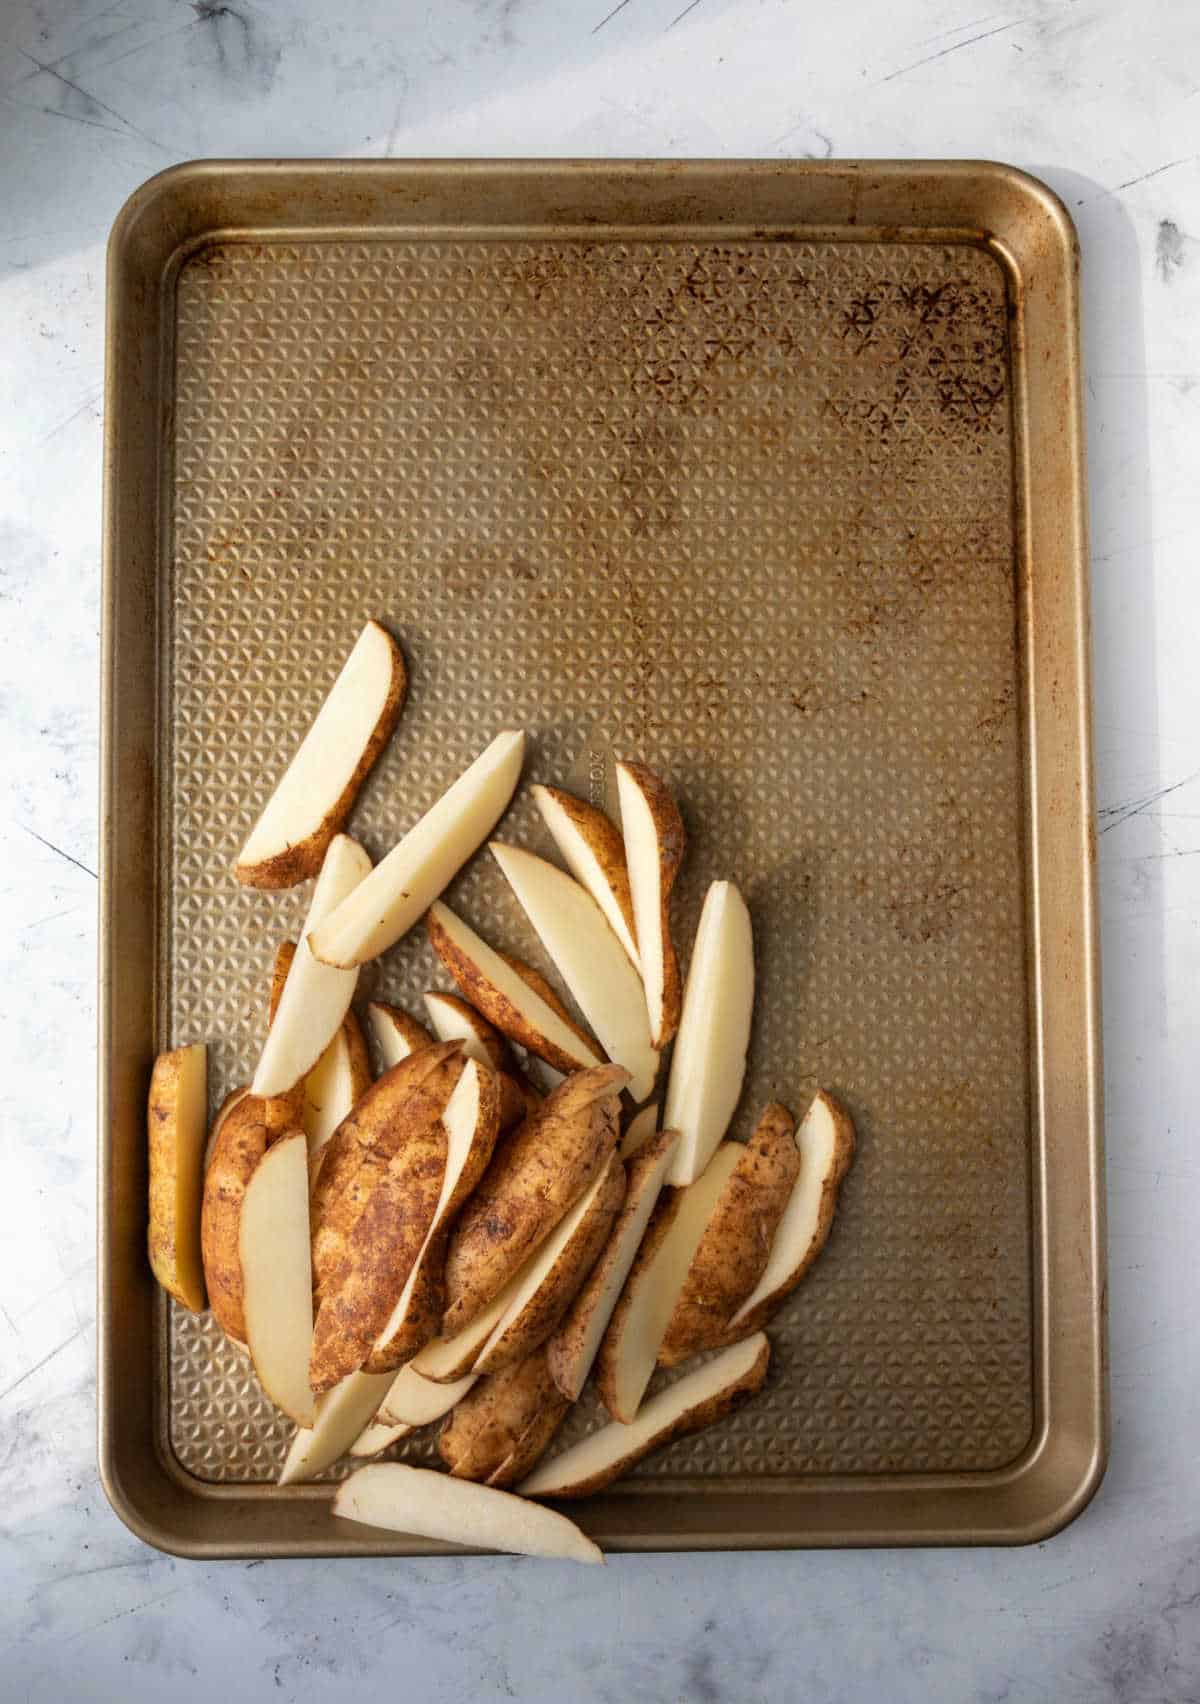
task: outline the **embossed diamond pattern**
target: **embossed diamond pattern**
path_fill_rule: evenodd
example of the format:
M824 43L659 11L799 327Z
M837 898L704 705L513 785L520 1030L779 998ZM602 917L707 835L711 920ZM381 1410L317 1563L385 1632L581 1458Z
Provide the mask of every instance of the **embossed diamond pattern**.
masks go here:
M378 856L502 725L531 731L531 778L563 778L597 729L667 773L679 792L693 840L674 915L685 948L710 878L741 881L756 915L761 994L740 1135L772 1094L799 1107L818 1080L846 1095L860 1123L860 1151L831 1248L778 1322L769 1390L725 1425L662 1451L630 1483L731 1476L981 1470L1010 1462L1030 1436L1032 1413L1027 1074L1006 310L1001 272L976 249L835 244L337 242L220 245L195 256L178 279L165 967L174 1034L212 1038L214 1100L253 1069L274 945L302 921L308 888L272 898L237 888L227 870L274 777L367 615L383 617L403 639L413 680L406 714L356 813L354 828ZM262 1482L278 1471L290 1429L262 1399L247 1360L211 1324L174 1312L170 1328L169 1437L183 1467L206 1481ZM543 964L497 873L478 859L449 896L477 925ZM410 1006L439 974L417 934L364 973L361 986ZM503 833L544 847L536 814L521 800ZM404 1445L406 1460L434 1459L432 1436ZM567 1437L597 1422L590 1398L571 1419Z

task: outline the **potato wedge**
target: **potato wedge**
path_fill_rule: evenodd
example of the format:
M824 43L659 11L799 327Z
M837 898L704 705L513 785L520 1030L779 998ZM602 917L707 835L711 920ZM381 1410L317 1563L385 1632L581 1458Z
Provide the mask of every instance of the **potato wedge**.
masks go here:
M278 944L272 967L270 986L268 1016L268 1027L274 1022L280 1000L295 958L297 943L289 939L285 939Z
M632 1424L610 1423L536 1469L518 1488L523 1497L577 1498L597 1493L655 1450L681 1436L700 1430L726 1417L739 1404L762 1387L768 1369L771 1345L761 1332L728 1349L645 1402Z
M331 966L355 967L387 950L416 923L486 838L508 806L520 776L525 740L523 732L502 732L387 855L364 883L328 916L313 926L307 940L316 958Z
M201 1250L210 1308L226 1335L245 1344L246 1334L239 1242L240 1217L246 1188L269 1143L262 1099L248 1094L230 1109L215 1134L212 1153L205 1177L201 1221Z
M412 1428L406 1425L391 1425L372 1423L364 1431L350 1448L349 1454L356 1458L376 1456L410 1433Z
M234 1107L249 1094L248 1085L243 1085L230 1091L222 1102L215 1115L207 1139L203 1159L202 1173L206 1176L218 1134L225 1120Z
M510 1304L527 1268L523 1266L487 1305L468 1325L451 1335L439 1336L423 1348L410 1365L425 1381L450 1386L471 1375L479 1352Z
M431 945L467 1000L506 1036L553 1066L569 1073L604 1063L601 1051L561 1009L538 992L525 975L479 937L464 921L439 902L431 907L425 922Z
M251 1087L253 1093L263 1096L281 1095L299 1084L320 1058L345 1019L357 981L357 970L335 970L314 958L306 942L309 931L363 881L372 866L363 848L348 836L339 834L331 841L314 890L304 934L287 976Z
M727 1130L740 1098L746 1064L754 994L754 956L750 916L739 892L731 882L713 882L706 895L688 974L663 1114L664 1127L679 1130L682 1136L669 1181L675 1186L687 1186L700 1176Z
M316 1064L304 1079L303 1127L307 1138L310 1161L315 1160L339 1126L371 1085L373 1077L365 1040L357 1018L352 1010L347 1012L341 1027Z
M764 1111L751 1138L742 1151L704 1229L657 1354L659 1367L671 1367L725 1340L730 1319L753 1292L766 1267L775 1235L799 1174L801 1159L793 1116L780 1103L771 1103Z
M620 1143L620 1152L623 1159L631 1159L658 1132L660 1107L658 1101L652 1101L642 1108L631 1118L626 1127Z
M524 1123L500 1145L477 1190L465 1206L451 1237L446 1260L447 1306L442 1325L443 1335L452 1336L471 1322L514 1275L598 1174L615 1148L620 1090L629 1077L621 1066L607 1065L576 1073L548 1098L537 1115Z
M265 1150L247 1185L239 1219L239 1250L247 1344L259 1381L268 1397L299 1426L308 1427L314 1424L314 1402L308 1379L308 1364L313 1328L308 1201L308 1157L306 1136L299 1129L281 1138Z
M548 1372L544 1350L539 1349L500 1372L478 1380L472 1389L447 1416L438 1439L439 1454L453 1476L500 1487L509 1486L529 1473L545 1451L571 1406L560 1394Z
M660 1198L595 1360L597 1390L613 1419L626 1423L633 1422L655 1366L662 1339L701 1238L717 1202L743 1150L739 1143L722 1143L696 1184Z
M207 1048L200 1042L159 1055L151 1073L147 1115L149 1179L148 1256L158 1283L182 1306L195 1313L206 1306L200 1228L207 1113Z
M654 1087L659 1060L651 1041L648 1013L641 978L606 921L600 907L583 886L554 865L521 848L492 841L490 850L593 1032L614 1062L624 1065L630 1076L629 1089L636 1102L645 1099Z
M415 1363L409 1362L396 1376L378 1412L378 1420L387 1426L404 1425L414 1429L443 1418L473 1386L477 1375L469 1374L448 1384L434 1382L416 1371Z
M678 1133L664 1132L651 1136L627 1165L626 1195L605 1247L568 1312L547 1343L547 1363L557 1388L571 1401L578 1400L642 1240L660 1192L678 1140Z
M398 1007L381 1002L371 1001L367 1007L369 1024L385 1070L392 1068L417 1051L433 1045L434 1038L425 1027Z
M315 1402L315 1426L297 1430L279 1478L279 1485L314 1479L347 1452L373 1419L391 1384L391 1375L370 1375L358 1371Z
M529 789L545 823L570 871L596 901L635 968L640 969L634 913L625 848L621 833L603 810L558 788L536 785Z
M626 1184L624 1166L614 1151L602 1170L540 1246L516 1294L478 1356L473 1369L482 1374L495 1373L538 1349L557 1327L600 1255L624 1197Z
M368 1465L354 1473L339 1486L331 1506L334 1516L368 1525L467 1546L512 1553L596 1563L604 1561L600 1549L566 1518L506 1492L430 1470L389 1463Z
M389 1316L378 1333L365 1365L369 1372L395 1370L438 1334L445 1297L444 1269L447 1239L455 1216L475 1188L490 1162L499 1132L500 1077L490 1064L468 1059L440 1118L446 1137L446 1159L436 1207L422 1245Z
M684 855L686 835L682 817L663 780L641 763L617 762L616 772L626 859L634 913L640 965L654 1047L661 1050L677 1031L681 1006L681 986L678 963L671 937L669 911L670 895Z
M423 997L432 1030L439 1041L461 1040L467 1057L474 1058L499 1070L503 1068L507 1052L503 1038L491 1024L465 1000L459 996L438 991L429 991Z
M406 696L407 676L399 645L373 620L365 626L323 704L251 832L234 866L235 877L244 884L269 890L289 887L317 873L330 843L346 821L358 791L397 723Z

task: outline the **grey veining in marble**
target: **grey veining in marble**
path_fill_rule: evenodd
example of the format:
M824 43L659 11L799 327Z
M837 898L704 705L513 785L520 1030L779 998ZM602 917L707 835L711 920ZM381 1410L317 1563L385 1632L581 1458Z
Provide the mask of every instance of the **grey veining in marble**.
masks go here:
M12 0L0 12L0 943L3 956L0 1037L0 1696L17 1700L355 1699L393 1689L399 1697L639 1700L1035 1700L1170 1704L1200 1696L1200 1253L1200 1170L1193 1127L1200 1094L1200 586L1194 565L1200 408L1200 14L1178 0L997 0L997 11L954 0L817 9L778 0L454 0L439 6L395 0ZM122 199L151 172L192 155L383 154L991 156L1030 167L1063 193L1083 237L1094 566L1096 711L1106 1018L1114 1429L1112 1467L1092 1508L1061 1537L1028 1551L614 1559L601 1573L519 1561L201 1566L149 1552L110 1515L94 1473L94 1006L99 472L105 234Z

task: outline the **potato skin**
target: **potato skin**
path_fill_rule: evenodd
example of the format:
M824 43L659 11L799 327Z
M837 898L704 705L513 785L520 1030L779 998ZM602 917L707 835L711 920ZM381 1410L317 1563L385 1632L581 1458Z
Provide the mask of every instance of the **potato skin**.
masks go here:
M201 1220L201 1250L210 1308L225 1333L240 1343L247 1341L239 1244L241 1209L248 1181L269 1143L262 1098L247 1095L229 1111L217 1130L205 1178Z
M386 638L392 654L392 674L389 689L374 729L344 789L311 834L269 858L252 865L235 862L232 873L241 884L261 889L278 890L291 887L318 873L329 845L348 817L358 792L395 728L406 698L408 679L402 652L394 638L377 623L371 622Z
M342 1031L346 1042L349 1060L352 1096L356 1104L372 1085L374 1078L369 1052L361 1024L355 1012L351 1008L343 1022Z
M298 943L286 938L278 945L272 967L269 999L268 1024L273 1023L286 981L294 960Z
M426 1027L401 1008L387 1002L371 1001L368 1007L368 1011L377 1009L389 1019L404 1038L411 1052L416 1052L435 1045L435 1038Z
M529 1473L545 1451L571 1406L555 1387L547 1369L544 1350L539 1349L501 1371L481 1378L451 1411L442 1425L437 1448L451 1474L497 1487L509 1486Z
M636 942L636 930L624 843L621 833L605 811L573 794L546 784L539 790L553 800L578 830L594 855L623 919L631 940Z
M642 1273L653 1262L679 1211L686 1191L682 1189L663 1187L597 1352L593 1368L595 1385L602 1402L615 1421L619 1418L618 1381L620 1353L630 1314L642 1284Z
M729 1319L754 1288L766 1267L773 1237L800 1170L800 1154L795 1141L795 1119L780 1103L768 1104L724 1188L698 1245L659 1351L658 1365L669 1368L723 1341Z
M678 806L663 780L653 771L640 762L624 761L620 765L634 782L646 801L658 835L661 902L661 926L663 949L663 975L662 1018L658 1033L652 1036L653 1047L661 1050L676 1034L681 1014L682 986L678 962L670 930L670 894L686 850L686 831Z
M619 1092L629 1075L621 1066L608 1065L574 1073L550 1095L539 1110L500 1145L482 1181L462 1213L451 1238L446 1261L447 1307L440 1332L453 1337L477 1316L592 1181L615 1148L618 1130Z

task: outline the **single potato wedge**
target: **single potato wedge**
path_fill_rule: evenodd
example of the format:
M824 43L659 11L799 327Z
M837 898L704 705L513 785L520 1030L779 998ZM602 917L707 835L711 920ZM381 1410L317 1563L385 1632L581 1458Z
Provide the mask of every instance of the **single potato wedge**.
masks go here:
M268 1027L274 1023L280 1000L294 961L298 943L289 939L285 939L278 944L272 967L270 986L268 1014Z
M581 884L554 865L521 848L491 842L491 851L590 1027L612 1060L628 1069L630 1092L636 1101L644 1100L654 1087L659 1061L651 1040L645 997L640 977L604 917L600 907Z
M664 1132L651 1137L627 1165L627 1185L624 1201L603 1251L568 1312L547 1343L547 1363L557 1389L570 1401L577 1400L584 1386L656 1204L678 1140L677 1132Z
M200 1229L207 1114L207 1048L200 1042L165 1053L156 1059L151 1076L147 1113L149 1180L148 1255L156 1280L180 1305L195 1313L206 1306Z
M304 936L292 962L251 1087L256 1096L281 1095L296 1086L315 1065L340 1028L349 1009L357 981L357 970L334 970L314 958L306 942L312 928L362 882L372 866L364 849L348 836L339 834L331 841L314 890Z
M500 734L380 863L365 882L326 918L312 926L308 944L317 958L330 966L355 967L383 952L401 938L424 913L489 834L509 804L522 770L525 736L518 731Z
M303 1127L307 1138L310 1161L315 1161L339 1126L371 1085L373 1078L366 1043L357 1018L352 1010L347 1012L341 1027L304 1081Z
M634 913L625 846L620 832L603 810L558 788L536 785L529 789L546 825L570 871L594 899L635 967L640 968Z
M379 624L371 620L363 630L325 700L249 836L234 866L235 877L244 884L269 890L290 887L318 872L330 843L348 818L355 796L398 721L406 695L407 675L399 646Z
M723 1143L696 1184L661 1198L635 1259L595 1361L598 1393L613 1418L627 1424L634 1420L655 1366L662 1340L698 1246L716 1204L743 1151L741 1144Z
M433 1044L434 1038L423 1025L396 1006L374 1001L368 1004L368 1021L385 1070L392 1068L414 1053Z
M390 1314L379 1333L366 1362L367 1371L379 1372L398 1368L438 1334L445 1294L444 1270L447 1238L455 1216L475 1188L490 1162L499 1132L499 1077L491 1065L469 1058L440 1118L446 1137L446 1158L436 1207L419 1252Z
M499 1070L504 1067L507 1052L502 1035L461 996L430 990L423 997L431 1028L439 1041L461 1040L467 1058L474 1058Z
M376 1456L410 1433L412 1428L406 1425L391 1425L372 1423L364 1431L350 1448L349 1454L356 1458Z
M730 1319L722 1341L730 1342L761 1328L805 1276L825 1246L833 1226L840 1187L853 1161L856 1146L854 1125L846 1108L829 1093L819 1090L796 1136L800 1159L799 1174L774 1235L768 1260L759 1281Z
M357 1372L316 1401L314 1427L299 1429L294 1438L279 1479L279 1485L314 1479L347 1452L374 1418L391 1382L391 1375L373 1375Z
M442 1323L442 1334L451 1337L472 1321L515 1274L602 1169L616 1145L620 1090L629 1076L619 1065L606 1065L575 1073L546 1100L539 1112L499 1145L485 1176L463 1210L452 1233L446 1259L447 1308Z
M247 1185L239 1220L239 1247L247 1344L259 1381L268 1397L299 1426L312 1427L316 1415L307 1373L313 1326L308 1205L308 1157L305 1133L295 1130L265 1150Z
M529 1473L545 1451L571 1406L560 1394L548 1372L544 1350L540 1349L496 1374L481 1379L447 1416L438 1439L439 1453L453 1476L500 1487L509 1486Z
M415 1364L410 1361L396 1376L379 1410L378 1420L388 1426L403 1425L415 1429L443 1418L475 1384L477 1375L469 1374L448 1384L436 1383L417 1372Z
M535 988L523 973L479 937L464 921L439 902L431 907L426 920L427 934L437 955L468 1001L508 1038L520 1044L548 1064L569 1073L604 1063L601 1051L563 1011Z
M239 1244L241 1210L247 1185L269 1144L263 1101L249 1093L231 1108L216 1131L211 1158L205 1175L201 1222L201 1250L210 1308L226 1335L243 1344L247 1341Z
M601 1172L540 1246L506 1312L497 1323L474 1364L480 1374L493 1373L526 1358L548 1338L560 1322L599 1257L625 1195L626 1180L623 1164L613 1151Z
M670 933L669 898L685 852L686 835L682 817L663 780L641 763L617 762L616 771L626 858L633 906L640 963L653 1045L660 1050L677 1032L681 1006L681 985L678 964Z
M508 1308L528 1268L522 1267L482 1311L466 1326L452 1335L439 1337L424 1347L410 1365L426 1381L451 1386L472 1374L479 1352Z
M626 1127L620 1143L620 1151L622 1158L628 1160L640 1151L658 1131L660 1107L658 1101L652 1101L642 1108L632 1117Z
M700 1176L727 1130L740 1098L745 1071L754 995L754 956L750 917L740 893L731 882L714 882L708 890L695 940L672 1062L663 1116L664 1127L679 1130L682 1137L669 1180L674 1186L688 1185Z
M219 1133L226 1119L235 1106L249 1094L248 1084L232 1089L222 1102L214 1118L208 1135L204 1152L202 1172L206 1176Z
M458 1479L430 1470L387 1463L369 1465L355 1472L339 1486L331 1506L334 1516L372 1526L467 1546L511 1553L602 1563L602 1551L565 1517L501 1490Z
M780 1103L771 1103L764 1111L750 1141L745 1145L704 1229L660 1346L657 1364L668 1368L724 1341L730 1319L755 1288L764 1271L778 1227L800 1170L801 1159L793 1116Z
M766 1336L760 1332L717 1356L645 1402L632 1424L610 1423L535 1470L518 1488L524 1497L578 1498L599 1492L651 1452L684 1435L700 1430L726 1417L740 1403L761 1388L768 1370L770 1347Z

